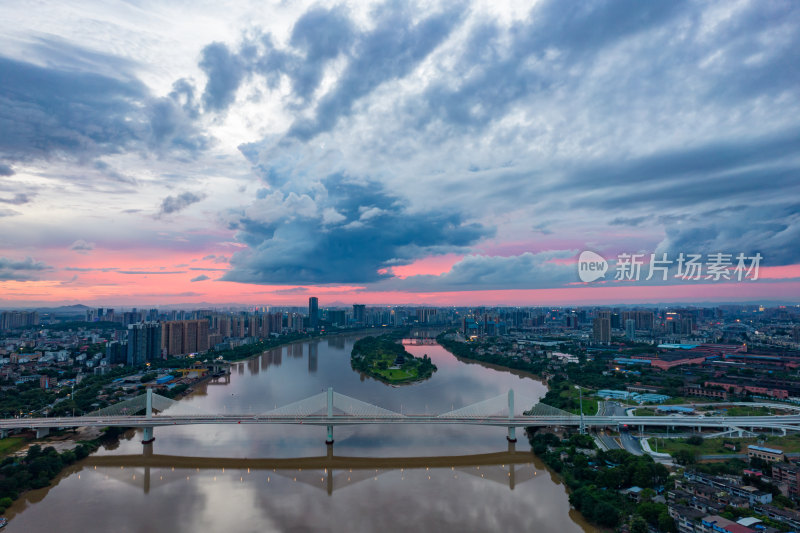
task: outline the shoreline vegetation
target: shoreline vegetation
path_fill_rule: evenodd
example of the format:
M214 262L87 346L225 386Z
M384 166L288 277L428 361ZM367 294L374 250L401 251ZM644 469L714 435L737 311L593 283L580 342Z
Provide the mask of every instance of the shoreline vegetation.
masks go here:
M351 354L351 368L384 383L392 385L413 383L429 379L437 369L426 353L422 358L414 357L399 341L406 335L405 330L393 333L376 336L367 336L355 342Z
M570 504L590 523L605 528L615 528L627 521L627 517L633 515L629 530L644 532L651 528L663 532L673 533L678 530L665 503L655 501L658 493L669 487L672 481L665 466L657 463L648 455L636 456L624 450L600 451L596 446L592 436L574 433L561 437L551 432L528 428L526 432L534 454L559 476L568 490ZM620 492L634 486L641 488L640 502L635 502Z

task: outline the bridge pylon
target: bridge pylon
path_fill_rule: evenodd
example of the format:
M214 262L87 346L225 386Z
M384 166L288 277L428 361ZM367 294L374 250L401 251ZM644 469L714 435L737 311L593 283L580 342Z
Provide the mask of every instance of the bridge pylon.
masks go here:
M146 404L145 415L147 419L152 419L153 411L153 393L152 388L148 387L146 390ZM154 430L153 426L145 426L143 429L143 438L142 443L146 445L152 443L155 439L154 434Z
M514 417L514 390L509 388L508 395L508 417L511 421ZM508 432L507 439L509 443L513 443L517 442L516 434L514 426L508 426Z
M327 417L329 420L333 418L333 405L334 403L333 388L329 386L327 393ZM326 444L331 445L334 443L333 434L333 425L329 424L327 427L327 435Z

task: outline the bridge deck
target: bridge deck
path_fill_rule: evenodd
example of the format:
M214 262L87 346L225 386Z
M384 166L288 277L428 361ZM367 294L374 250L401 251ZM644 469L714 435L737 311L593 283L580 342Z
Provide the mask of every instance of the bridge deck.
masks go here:
M335 415L330 417L323 415L294 416L290 415L246 415L229 414L225 415L182 415L176 416L160 415L151 417L139 416L86 416L80 417L0 419L0 429L87 427L160 427L177 425L262 424L315 425L322 426L386 424L483 425L488 426L517 427L579 426L582 419L578 416L448 416L426 415L372 416ZM685 416L678 417L656 416L631 417L627 416L583 416L583 424L587 427L604 427L609 426L654 427L743 428L767 428L800 429L800 414L779 416L749 416L731 417Z

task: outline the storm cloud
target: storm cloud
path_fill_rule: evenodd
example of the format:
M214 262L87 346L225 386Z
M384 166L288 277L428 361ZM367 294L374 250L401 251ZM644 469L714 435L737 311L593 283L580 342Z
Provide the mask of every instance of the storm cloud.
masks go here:
M0 157L21 161L54 156L83 160L100 155L144 150L194 152L206 146L206 138L191 123L178 99L178 92L162 98L155 97L147 87L130 73L131 66L129 61L73 47L74 58L67 64L57 61L64 56L56 51L56 47L47 47L44 51L47 62L58 66L46 66L0 56L0 147ZM106 67L97 72L98 60ZM96 70L83 70L91 66ZM79 58L87 59L76 64Z
M462 250L492 233L491 229L466 219L458 213L444 210L415 212L399 197L392 195L376 182L353 179L340 175L333 175L322 180L316 195L275 192L264 196L241 212L231 214L231 227L238 230L237 239L248 245L248 250L235 253L231 260L231 269L223 276L224 280L254 283L333 283L370 282L391 276L380 271L392 266L405 264L431 253L441 253Z

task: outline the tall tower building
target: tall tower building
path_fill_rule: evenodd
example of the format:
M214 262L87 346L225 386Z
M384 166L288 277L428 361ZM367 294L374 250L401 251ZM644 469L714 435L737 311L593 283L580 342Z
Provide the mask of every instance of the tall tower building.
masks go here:
M309 328L316 331L319 327L319 316L318 297L310 297L308 306L309 312L308 311L309 319Z
M625 320L625 326L626 336L628 340L632 340L635 337L636 323L635 319L629 319L631 318Z
M128 325L127 365L132 366L137 366L142 365L149 361L153 361L161 356L161 339L162 331L161 324L153 322L140 323Z
M196 320L192 320L183 322L183 349L184 353L194 353L198 352L197 344L198 330L198 325Z
M593 341L600 344L609 344L611 339L611 322L610 318L602 317L594 318L593 325Z
M354 322L358 325L365 325L365 304L353 304L353 314Z

